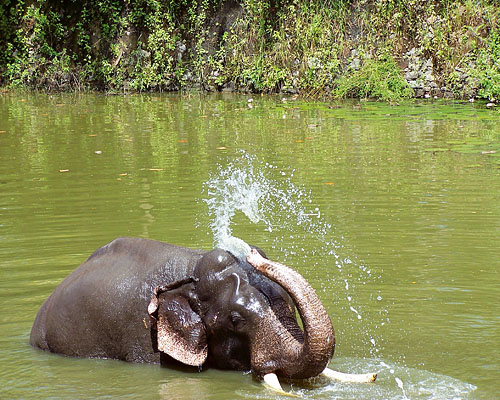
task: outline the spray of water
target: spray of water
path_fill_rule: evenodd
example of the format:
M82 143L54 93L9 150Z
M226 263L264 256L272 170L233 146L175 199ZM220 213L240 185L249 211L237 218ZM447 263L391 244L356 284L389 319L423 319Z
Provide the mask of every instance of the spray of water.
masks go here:
M359 288L378 278L373 276L370 269L348 256L341 256L345 251L341 242L344 237L336 235L335 228L322 216L321 207L313 202L312 192L295 183L295 171L273 165L245 152L240 152L235 161L223 167L219 165L216 171L204 185L204 201L207 205L210 219L209 225L215 246L226 250L243 260L251 249L246 242L233 234L233 230L243 215L247 218L244 237L263 247L277 261L294 266L301 266L301 272L307 273L307 279L322 291L325 300L335 303L338 311L341 307L343 327L336 327L339 337L345 336L356 337L362 344L361 348L372 356L378 356L383 338L379 333L381 327L389 322L387 309L379 303L378 316L371 314L371 318L365 318L368 312L367 304L382 301L380 293L369 293ZM361 299L361 295L370 297Z
M266 231L270 232L296 229L297 227L310 228L312 217L320 217L319 209L311 211L305 208L305 204L311 204L310 193L292 183L293 171L286 177L284 172L276 171L276 167L267 163L263 164L254 156L241 152L238 161L232 163L224 168L219 165L217 173L208 180L205 185L205 201L208 207L211 218L210 229L213 234L215 246L230 251L238 257L244 258L251 248L242 240L233 236L232 227L236 213L240 211L254 224L261 224ZM282 179L278 180L271 177L271 172L277 173ZM316 234L321 233L317 225L313 230Z

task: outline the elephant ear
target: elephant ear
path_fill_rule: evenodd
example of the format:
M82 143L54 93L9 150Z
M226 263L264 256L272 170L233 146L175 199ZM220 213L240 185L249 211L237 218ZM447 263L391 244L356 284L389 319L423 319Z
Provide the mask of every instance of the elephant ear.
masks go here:
M151 332L153 347L155 352L160 351L166 353L171 357L187 365L196 366L200 366L205 362L208 352L208 347L204 325L199 315L193 311L183 288L178 286L187 281L181 281L165 287L156 288L151 301L148 307L148 311L151 321Z

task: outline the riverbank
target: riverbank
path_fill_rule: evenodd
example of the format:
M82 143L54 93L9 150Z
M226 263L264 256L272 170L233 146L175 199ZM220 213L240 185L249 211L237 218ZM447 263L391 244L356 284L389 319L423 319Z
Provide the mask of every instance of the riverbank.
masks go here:
M300 94L305 96L343 98L348 97L375 98L389 101L412 97L479 98L495 102L500 96L500 66L496 62L500 57L500 6L498 2L477 0L447 1L398 0L320 1L208 0L167 2L158 0L123 1L107 0L97 3L40 0L22 2L6 1L0 7L0 84L7 87L23 87L47 90L100 90L112 92L168 91L194 88L203 90Z

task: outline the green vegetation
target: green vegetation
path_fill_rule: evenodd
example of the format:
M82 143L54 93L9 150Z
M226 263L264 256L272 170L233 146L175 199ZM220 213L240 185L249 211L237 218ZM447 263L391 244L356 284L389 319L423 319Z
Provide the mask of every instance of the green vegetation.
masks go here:
M356 97L396 100L413 96L476 97L495 100L500 98L500 70L496 61L500 56L500 3L492 0L407 0L239 0L100 0L96 2L69 0L0 0L0 84L5 86L39 88L54 90L156 91L194 88L274 93L298 93L309 96Z
M498 30L493 32L488 39L486 47L478 49L476 60L476 68L471 71L472 85L476 85L479 89L478 94L481 98L485 98L491 101L497 101L500 96L500 66L499 62L500 58L500 31Z
M397 65L394 60L388 53L379 58L373 58L367 59L359 69L338 79L334 94L338 97L358 97L362 98L371 97L377 98L383 100L397 100L401 98L407 98L412 96L413 92L403 77Z

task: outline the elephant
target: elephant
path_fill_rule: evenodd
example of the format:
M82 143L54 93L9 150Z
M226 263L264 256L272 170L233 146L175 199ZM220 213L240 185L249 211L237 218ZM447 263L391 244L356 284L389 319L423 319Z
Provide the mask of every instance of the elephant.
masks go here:
M178 364L202 368L210 367L251 372L277 390L281 390L277 377L292 379L306 379L327 371L327 365L334 353L335 343L334 330L328 314L312 288L302 276L286 266L269 261L262 250L254 247L246 260L238 259L229 252L218 248L210 251L195 250L149 239L123 237L114 240L97 250L82 264L65 278L42 305L34 321L29 341L33 347L67 356L116 359L141 363L156 363L166 366ZM296 316L296 307L302 320L303 330L299 325Z

